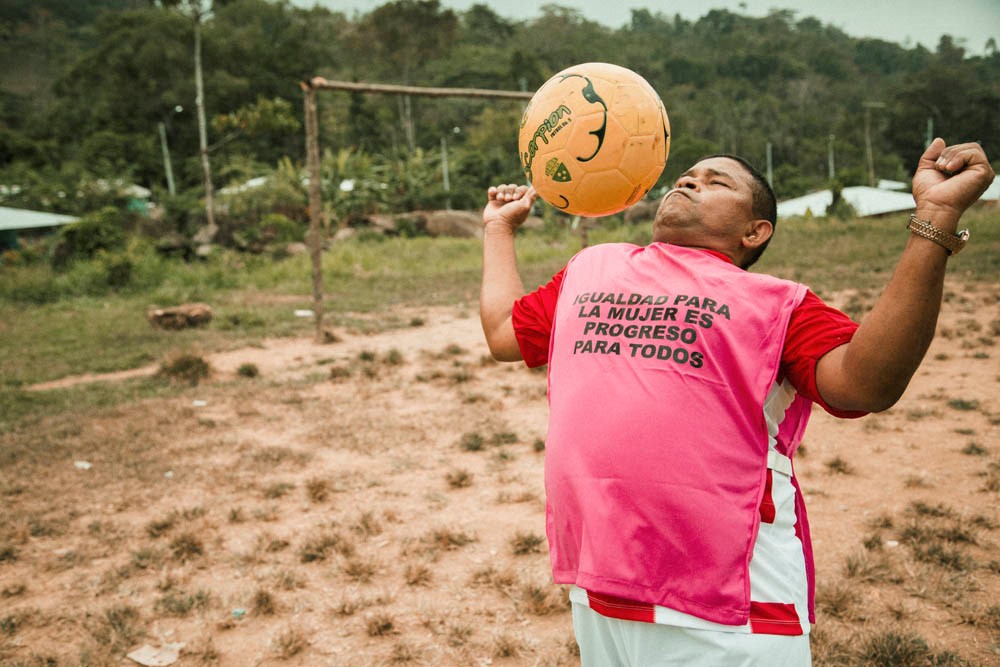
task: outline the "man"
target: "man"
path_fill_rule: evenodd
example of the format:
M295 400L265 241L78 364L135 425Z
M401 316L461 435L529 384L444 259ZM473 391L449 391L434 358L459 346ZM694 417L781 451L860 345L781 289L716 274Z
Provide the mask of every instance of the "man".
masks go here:
M931 343L941 302L946 258L963 247L966 238L955 234L959 218L993 180L993 171L978 144L947 145L936 138L921 157L912 182L916 207L906 248L880 299L859 327L801 285L744 270L760 256L773 234L776 220L773 192L758 172L740 158L713 155L685 172L658 206L651 245L607 244L582 250L545 286L526 296L517 269L513 234L526 217L536 196L531 187L508 185L490 188L484 214L484 261L480 317L491 352L496 359L548 366L550 415L546 457L547 533L555 583L570 584L574 626L584 665L810 665L808 626L813 620L812 554L804 507L790 460L802 437L813 401L837 416L852 417L889 408L899 399Z

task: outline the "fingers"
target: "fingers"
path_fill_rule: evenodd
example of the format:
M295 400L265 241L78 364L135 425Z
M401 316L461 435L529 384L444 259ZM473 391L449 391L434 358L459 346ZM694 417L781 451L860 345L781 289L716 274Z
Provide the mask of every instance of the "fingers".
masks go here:
M939 137L936 138L928 145L920 159L920 163L935 163L941 155L946 146L944 140Z
M942 139L936 138L927 149L921 158L921 162L933 162L933 168L949 176L959 172L971 166L982 165L989 166L985 153L979 143L966 143L947 146Z
M527 196L530 203L533 203L537 195L533 187L529 185L503 184L504 185L493 186L488 189L488 200L503 203L519 200Z

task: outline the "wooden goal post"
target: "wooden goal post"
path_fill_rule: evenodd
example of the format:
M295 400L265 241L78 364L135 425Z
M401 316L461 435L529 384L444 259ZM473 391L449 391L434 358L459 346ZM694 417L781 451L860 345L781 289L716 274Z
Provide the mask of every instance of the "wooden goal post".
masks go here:
M307 161L309 176L309 212L310 222L307 239L312 270L313 294L313 306L315 325L315 339L318 344L324 342L323 317L322 250L323 236L321 220L322 212L322 195L320 179L320 158L316 92L320 90L336 90L369 93L411 96L485 98L519 100L529 100L534 93L470 88L440 88L338 81L317 77L299 82L305 98L304 103Z

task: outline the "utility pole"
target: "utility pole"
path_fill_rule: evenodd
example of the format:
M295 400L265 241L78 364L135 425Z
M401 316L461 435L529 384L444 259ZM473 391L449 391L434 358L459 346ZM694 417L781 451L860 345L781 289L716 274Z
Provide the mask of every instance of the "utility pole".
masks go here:
M172 165L167 137L167 125L172 118L168 116L165 122L159 122L158 128L161 145L161 150L163 158L169 196L174 196L176 192L174 177L172 169ZM173 114L178 114L183 111L183 107L177 104L173 110Z
M766 145L766 176L768 184L773 187L773 171L772 148L772 144L769 140Z
M212 243L218 230L214 218L213 191L207 141L207 127L204 104L204 90L202 70L202 58L201 25L203 18L203 13L200 2L192 1L191 5L194 22L194 31L195 43L194 50L197 116L198 122L200 154L204 180L206 215L206 226L195 235L197 240L202 243Z
M441 156L442 172L443 188L445 195L445 208L451 211L450 185L448 155L448 147L447 134L441 136ZM452 133L458 135L462 129L456 126L452 128Z
M866 101L862 104L865 110L865 136L866 154L870 187L875 187L876 183L875 180L873 154L871 140L870 121L871 109L878 109L885 108L885 103L873 101Z
M170 196L174 196L176 191L166 133L165 122L159 122L158 128L161 145L161 150L164 163L168 192Z
M832 182L835 178L834 149L834 145L835 135L831 133L828 136L828 179Z
M441 160L442 170L443 188L445 195L445 209L451 210L450 187L448 161L448 152L447 137L443 135L441 138Z

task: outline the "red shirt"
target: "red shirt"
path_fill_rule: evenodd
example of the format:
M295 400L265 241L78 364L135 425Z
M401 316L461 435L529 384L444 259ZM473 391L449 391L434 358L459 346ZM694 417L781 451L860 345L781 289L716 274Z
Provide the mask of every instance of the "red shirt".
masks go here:
M810 290L792 314L787 331L779 373L789 380L799 393L820 406L835 417L854 418L864 416L867 412L843 411L831 407L822 399L816 384L816 363L828 352L850 341L859 325L842 312L826 304ZM523 359L530 368L545 365L548 361L550 335L558 296L565 270L564 267L545 285L515 302L512 313L512 323ZM705 250L721 259L731 261L723 254Z

